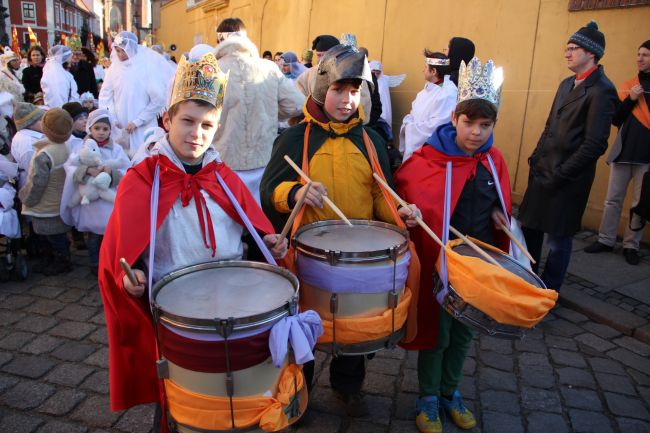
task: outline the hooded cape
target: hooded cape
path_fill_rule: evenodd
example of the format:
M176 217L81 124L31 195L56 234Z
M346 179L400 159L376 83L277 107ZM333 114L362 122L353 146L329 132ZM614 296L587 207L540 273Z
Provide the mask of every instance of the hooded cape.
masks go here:
M159 381L156 371L157 352L152 319L146 295L139 298L132 297L124 289L122 283L124 272L118 262L122 256L132 266L149 245L150 215L150 198L156 164L160 164L160 189L157 228L161 225L176 200L190 192L188 178L192 177L231 218L243 225L235 209L218 183L214 171L218 172L231 190L255 228L267 234L273 233L273 228L246 187L236 174L223 163L211 162L193 176L188 175L162 154L148 158L128 171L120 183L114 209L108 223L100 254L98 279L104 306L109 339L110 404L112 410L122 410L140 404L160 401ZM206 248L196 244L195 248Z
M480 150L488 149L472 156L451 156L441 150L456 154L448 141L455 138L455 134L438 135L448 128L448 124L438 128L424 146L415 152L400 168L394 176L398 194L407 202L416 204L422 213L422 218L431 229L442 239L443 214L446 166L447 160L452 162L452 181L450 211L450 218L453 213L466 182L474 176L477 165L482 164L491 172L487 156L491 155L496 168L506 207L509 214L511 206L510 182L506 164L500 151L494 147L485 145ZM418 306L417 327L418 333L414 339L401 346L409 350L433 349L437 343L439 309L433 293L433 276L436 271L436 264L440 250L439 246L426 233L421 227L417 226L410 229L411 238L415 244L417 253L421 263L420 286L417 302ZM495 245L504 251L508 250L509 240L503 231L494 230ZM430 143L435 142L437 149Z

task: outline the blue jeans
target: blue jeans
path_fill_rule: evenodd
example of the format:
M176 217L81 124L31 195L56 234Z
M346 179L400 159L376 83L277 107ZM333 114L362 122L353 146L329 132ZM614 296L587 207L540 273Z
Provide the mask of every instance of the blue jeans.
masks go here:
M59 233L61 234L49 235L45 236L53 251L57 256L69 259L70 257L69 242L67 233Z
M97 266L98 264L99 252L103 238L103 235L96 234L88 231L87 236L87 243L86 241L91 266Z
M540 277L546 285L546 286L559 292L567 271L571 257L573 236L559 236L548 234L547 240L549 249L544 270ZM537 273L542 251L542 247L544 239L544 232L524 227L522 229L529 252L537 262L533 267L533 271Z

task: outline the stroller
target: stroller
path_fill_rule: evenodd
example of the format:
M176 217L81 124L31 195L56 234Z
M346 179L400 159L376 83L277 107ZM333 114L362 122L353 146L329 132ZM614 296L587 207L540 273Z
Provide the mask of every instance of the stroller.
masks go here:
M15 209L17 202L15 185L18 169L17 164L10 161L5 157L0 154L0 281L4 282L12 279L21 280L25 280L28 275L27 260L21 251L21 229L18 215Z

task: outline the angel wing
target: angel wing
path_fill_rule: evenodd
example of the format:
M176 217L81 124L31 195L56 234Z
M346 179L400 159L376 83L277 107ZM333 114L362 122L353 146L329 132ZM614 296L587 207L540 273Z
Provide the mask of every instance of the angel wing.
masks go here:
M383 75L388 79L388 83L389 87L396 87L400 85L404 80L406 78L406 74L403 74L399 75Z

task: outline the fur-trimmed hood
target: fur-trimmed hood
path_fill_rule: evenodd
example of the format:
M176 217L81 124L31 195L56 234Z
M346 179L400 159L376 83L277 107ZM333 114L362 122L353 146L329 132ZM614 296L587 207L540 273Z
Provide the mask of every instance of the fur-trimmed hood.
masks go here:
M260 58L257 49L247 37L231 36L217 46L216 51L219 68L229 75L220 121L220 126L215 136L213 143L225 163L235 170L250 170L265 167L270 158L273 142L277 136L278 122L300 114L305 98L297 89L292 81L283 76L276 64L268 60Z
M244 36L231 36L218 44L215 50L215 55L217 59L219 59L224 56L236 54L243 55L247 55L255 58L259 58L259 51L253 42L248 38Z

